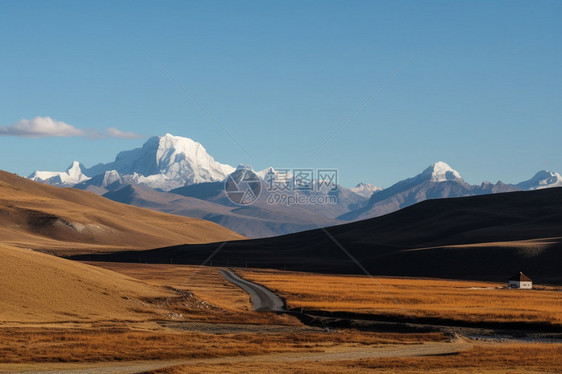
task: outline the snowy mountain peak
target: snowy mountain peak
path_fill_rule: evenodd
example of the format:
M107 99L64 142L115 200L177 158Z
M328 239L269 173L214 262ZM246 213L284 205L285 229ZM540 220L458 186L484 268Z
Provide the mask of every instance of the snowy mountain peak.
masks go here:
M103 178L102 187L105 187L110 185L116 182L121 183L123 182L121 177L117 171L116 170L112 170L110 171L106 171Z
M135 182L153 188L161 189L165 191L191 184L220 181L235 170L232 166L216 162L213 157L209 155L204 147L199 143L189 138L177 136L168 133L161 137L151 137L141 148L130 151L120 153L113 164L106 165L124 175L131 175Z
M80 179L85 177L82 170L82 165L77 161L73 161L73 163L67 168L66 173L70 176L75 179Z
M77 170L81 170L81 166L79 162L77 161L73 161L71 165L68 167L66 171Z
M543 170L538 172L530 179L515 185L524 190L534 190L547 188L554 187L562 187L562 177L559 173Z
M366 198L370 198L373 193L383 190L383 188L375 186L376 185L360 182L362 183L357 184L354 188L351 188L351 191L361 196Z
M85 181L89 179L82 171L82 165L78 161L74 161L64 172L36 171L29 176L28 178L35 181L46 183L53 185L62 186L72 186L78 183Z
M437 182L454 181L463 180L460 174L450 166L446 163L442 161L438 161L427 168L423 171L421 175L425 177L429 177L432 182Z
M268 168L258 171L255 172L257 176L263 180L277 179L278 175L278 171L274 168L272 167L268 167Z
M96 165L89 169L84 170L78 162L74 162L66 172L36 172L29 176L31 179L57 185L73 185L90 179L89 177L103 176L104 183L112 181L125 180L149 187L166 191L187 185L205 182L214 182L223 180L235 170L232 166L219 163L210 156L201 144L191 139L177 136L168 133L163 136L149 138L141 148L120 152L112 163Z
M158 148L156 157L160 162L167 157L171 151L174 154L181 154L195 161L201 158L202 159L208 156L210 157L203 146L199 143L189 138L176 136L167 133L167 134L159 138L158 139Z

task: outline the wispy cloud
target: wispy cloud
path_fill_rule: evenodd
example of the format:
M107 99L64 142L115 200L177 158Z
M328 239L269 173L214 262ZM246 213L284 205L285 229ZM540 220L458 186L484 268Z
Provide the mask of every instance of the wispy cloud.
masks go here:
M124 132L114 127L106 128L106 132L108 136L117 138L130 139L135 139L145 137L142 135L140 135L133 132Z
M96 139L112 137L127 139L132 139L141 138L144 136L131 132L124 132L114 127L107 128L105 132L100 132L96 130L86 130L77 128L74 126L61 121L58 121L49 117L36 117L30 120L26 119L22 119L9 126L0 127L0 136L10 136L34 138L59 137L77 137L81 136Z
M7 136L30 137L34 138L53 137L64 137L87 136L86 132L64 122L55 120L49 117L36 117L30 120L23 119L7 127L0 127L0 135Z

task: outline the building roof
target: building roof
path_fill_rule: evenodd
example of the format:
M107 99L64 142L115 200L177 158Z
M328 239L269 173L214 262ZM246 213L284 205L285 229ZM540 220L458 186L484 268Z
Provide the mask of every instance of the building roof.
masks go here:
M532 280L521 272L519 272L519 273L510 278L509 281L513 281L528 282L532 282Z

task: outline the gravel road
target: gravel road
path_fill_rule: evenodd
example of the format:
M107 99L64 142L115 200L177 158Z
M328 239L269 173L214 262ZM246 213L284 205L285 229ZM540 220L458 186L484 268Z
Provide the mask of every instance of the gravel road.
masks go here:
M241 288L250 295L253 307L257 311L277 312L281 312L285 310L285 303L283 299L270 290L260 285L253 283L242 278L230 270L220 270L221 274L225 277L225 279Z

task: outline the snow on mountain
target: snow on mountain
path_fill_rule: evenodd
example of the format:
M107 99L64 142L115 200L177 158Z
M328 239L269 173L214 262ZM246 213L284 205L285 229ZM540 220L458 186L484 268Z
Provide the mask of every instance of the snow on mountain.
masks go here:
M332 189L329 180L319 181L316 174L310 176L310 184L303 188L295 187L298 174L293 175L291 169L275 169L271 167L256 173L263 181L260 197L253 206L253 210L247 210L247 216L258 216L262 214L284 214L290 224L277 226L267 223L270 230L279 234L290 232L289 227L303 229L300 220L309 221L309 214L326 219L355 220L380 216L428 199L445 198L524 190L530 190L562 186L562 175L542 170L529 180L515 185L485 182L478 186L473 186L465 182L459 173L446 163L439 160L415 176L398 182L384 190L371 184L361 183L351 189L338 186ZM225 180L238 169L214 160L200 143L188 138L166 134L165 136L149 138L142 147L118 153L113 163L99 164L87 169L76 161L64 172L37 171L30 175L29 179L59 186L71 186L101 194L116 190L127 184L139 185L161 191L167 191L229 207L233 205L224 193ZM311 197L317 196L335 198L335 204L303 204L298 207L282 208L267 203L267 196L280 191ZM238 170L250 167L240 164Z
M542 170L537 173L530 179L515 185L524 190L535 190L554 187L562 187L562 177L559 173Z
M486 181L481 183L481 185L477 186L473 186L472 193L475 195L499 193L511 192L520 191L521 189L515 186L510 184L506 184L500 181L495 184L490 182Z
M74 161L69 167L66 171L62 172L40 171L36 171L29 176L28 177L29 179L40 182L58 186L72 186L78 183L91 179L82 172L83 167L78 161Z
M83 177L72 179L63 175L62 179L68 181L68 185L80 183L92 177L104 175L102 180L96 179L96 184L101 187L111 184L120 179L140 184L155 189L166 191L187 185L207 182L222 181L235 170L232 166L216 162L207 152L201 144L188 138L167 134L161 137L152 137L140 148L121 152L116 156L115 161L107 164L99 164L89 169L84 170ZM54 184L50 178L61 175L59 172L38 172L30 176L47 183Z
M376 185L365 183L359 183L354 187L350 189L353 192L361 196L366 198L370 198L373 193L377 192L382 190L383 188L375 186Z
M123 183L123 180L119 174L116 170L112 170L110 171L106 171L104 174L102 183L102 187L105 187L117 182L118 183Z
M389 187L371 196L367 204L355 210L350 211L337 218L344 220L354 220L370 218L390 213L403 208L428 199L456 197L473 195L472 186L465 182L459 173L444 162L440 161L431 165L421 173L413 177L400 181Z
M152 137L142 147L129 151L120 152L113 163L102 165L97 165L87 171L100 173L102 171L116 170L121 176L127 176L136 183L152 188L166 191L186 185L224 180L226 176L235 170L232 166L216 162L207 152L201 144L188 138L167 134L161 137Z
M425 177L429 177L430 181L435 182L453 181L462 180L462 178L460 174L446 163L442 161L438 161L430 166L421 173L421 176Z
M191 183L197 183L222 180L229 174L235 170L232 166L216 162L213 157L209 155L203 146L199 143L188 138L176 137L168 133L163 137L159 138L159 143L156 155L158 171L171 179L184 178Z
M109 191L120 187L125 184L135 183L132 176L127 175L123 176L119 174L116 170L110 170L98 175L96 175L89 179L83 182L77 184L72 187L77 189L86 190L98 194L102 195Z

